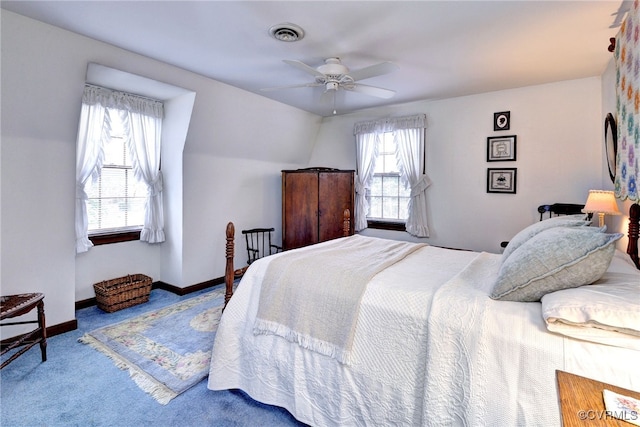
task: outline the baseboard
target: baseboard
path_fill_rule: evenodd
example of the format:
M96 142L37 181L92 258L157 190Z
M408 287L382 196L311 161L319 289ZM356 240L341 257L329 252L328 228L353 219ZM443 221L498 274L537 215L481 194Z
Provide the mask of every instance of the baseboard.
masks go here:
M77 310L90 307L96 305L96 298L94 297L92 298L91 298L75 302L75 310Z
M224 283L224 277L221 277L203 282L183 288L178 287L161 281L154 282L152 285L152 289L162 289L173 293L182 296L220 284ZM74 320L47 327L47 336L52 336L71 331L77 329L77 320ZM95 306L97 302L95 297L75 302L75 309L77 310L90 307Z
M74 319L69 321L54 325L46 328L47 332L47 337L53 336L72 331L78 328L78 323L76 319Z
M182 288L160 281L152 283L152 289L162 289L173 293L182 296L224 283L224 277L220 277L183 288ZM76 319L74 319L69 321L46 327L47 337L53 336L72 331L78 328L78 324ZM96 305L96 297L75 302L75 308L76 310L90 307ZM1 347L16 339L18 337L11 337L4 340L0 341L0 347Z
M168 291L178 295L182 296L218 285L224 283L224 277L221 277L182 288L160 281L153 282L152 289L160 289ZM97 302L95 297L75 302L75 308L76 310L95 306Z
M77 320L75 319L70 321L58 324L52 326L46 327L46 333L47 337L50 337L68 332L75 330L78 326ZM8 345L24 336L30 332L7 338L0 341L0 348L4 349Z
M152 289L162 289L181 296L206 289L224 283L224 277L220 277L183 288L181 288L161 281L153 282ZM47 326L47 337L63 334L78 329L78 321L75 319L51 326ZM78 310L96 305L96 300L95 297L76 302L76 310ZM0 341L0 347L5 345L5 341L15 339L15 337L11 337L4 340Z
M182 296L224 283L225 277L220 277L215 279L214 279L203 282L183 288L180 288L162 281L158 281L153 283L153 289L162 289L173 293Z

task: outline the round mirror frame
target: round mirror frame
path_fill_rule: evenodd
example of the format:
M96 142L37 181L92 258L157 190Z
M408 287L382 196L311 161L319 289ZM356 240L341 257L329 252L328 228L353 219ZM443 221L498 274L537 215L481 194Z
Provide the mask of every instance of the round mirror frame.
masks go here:
M605 119L605 144L606 156L610 177L613 183L615 182L616 168L617 144L617 127L615 119L612 113L608 113Z

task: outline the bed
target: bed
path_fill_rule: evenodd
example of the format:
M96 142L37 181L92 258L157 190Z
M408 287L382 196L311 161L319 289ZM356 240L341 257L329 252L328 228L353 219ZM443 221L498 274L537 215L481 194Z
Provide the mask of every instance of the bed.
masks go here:
M561 425L555 371L562 370L633 390L640 390L640 273L637 252L640 205L631 205L628 253L615 250L615 241L622 236L591 226L574 216L541 222L526 228L512 238L504 254L464 251L388 241L355 235L270 256L252 263L223 312L213 349L208 386L212 390L241 389L260 402L286 408L300 421L314 426L385 425ZM352 275L338 272L346 260L354 265L375 264L372 268L362 266ZM352 293L340 279L361 287L362 293ZM592 281L589 286L566 285L573 280ZM323 264L320 275L309 268L314 262ZM384 261L374 253L388 253L392 261ZM308 281L310 286L301 291L297 284ZM343 254L353 251L356 262ZM228 238L227 255L234 252ZM582 251L580 256L564 252ZM356 301L345 306L344 299Z

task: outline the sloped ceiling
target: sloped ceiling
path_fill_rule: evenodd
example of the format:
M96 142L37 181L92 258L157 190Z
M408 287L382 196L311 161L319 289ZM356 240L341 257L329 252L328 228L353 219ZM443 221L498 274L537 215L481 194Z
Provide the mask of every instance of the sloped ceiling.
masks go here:
M601 75L612 55L606 48L617 33L631 2L608 1L2 1L2 8L147 56L322 116L346 113L361 109L421 100L440 99L564 80ZM397 65L397 71L361 81L366 84L390 89L396 92L391 99L382 99L360 93L340 91L323 96L323 87L308 87L265 92L262 88L314 82L313 76L282 61L298 60L316 68L328 57L339 57L352 71L388 60ZM269 35L270 27L282 23L295 23L306 32L298 42L279 42Z

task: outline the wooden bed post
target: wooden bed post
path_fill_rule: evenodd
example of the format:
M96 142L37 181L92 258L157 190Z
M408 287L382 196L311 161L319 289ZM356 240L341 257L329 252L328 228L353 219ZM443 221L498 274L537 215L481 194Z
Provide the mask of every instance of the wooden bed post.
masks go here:
M628 230L628 241L627 252L631 258L634 262L637 268L640 269L640 263L638 251L638 242L640 231L640 205L637 203L632 204L629 210L629 217L630 215Z
M226 287L225 292L225 297L223 309L224 310L233 293L234 271L234 240L235 228L233 222L228 222L226 229L226 254L225 283Z
M351 228L350 211L349 209L345 209L343 213L343 236L346 237L350 235L351 233Z

